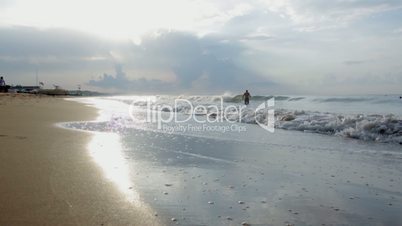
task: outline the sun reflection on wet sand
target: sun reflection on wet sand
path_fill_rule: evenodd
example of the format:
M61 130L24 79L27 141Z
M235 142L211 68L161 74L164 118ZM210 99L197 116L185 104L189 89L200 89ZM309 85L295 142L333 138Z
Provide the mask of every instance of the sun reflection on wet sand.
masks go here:
M89 150L91 155L98 165L100 165L104 172L106 177L117 185L118 189L128 198L128 200L136 206L142 206L139 193L135 189L134 184L130 181L128 165L123 156L122 150L122 146L120 140L120 135L113 133L108 133L94 132L93 138L91 140L88 145Z

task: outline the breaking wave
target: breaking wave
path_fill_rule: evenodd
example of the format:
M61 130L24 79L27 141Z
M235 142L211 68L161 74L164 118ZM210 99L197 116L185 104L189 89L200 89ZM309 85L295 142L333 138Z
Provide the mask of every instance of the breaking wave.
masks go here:
M366 141L371 141L389 143L395 143L402 144L402 119L399 117L391 114L389 115L363 115L365 114L349 115L309 111L294 111L283 109L275 110L275 128L287 130L292 130L315 133L338 136ZM225 116L228 120L244 123L257 124L257 122L267 124L268 118L266 112L262 110L255 112L254 109L245 109L241 113L231 112ZM205 114L215 117L223 116L223 114L211 112Z
M228 120L243 123L255 124L260 123L267 123L267 117L266 112L255 110L260 103L273 97L275 97L275 101L282 103L281 108L275 108L275 128L287 130L292 130L338 136L368 141L395 143L402 144L402 117L399 97L388 97L384 96L376 97L308 97L288 96L253 96L253 105L247 107L239 111L241 104L235 104L243 101L241 95L228 95L224 96L151 96L154 100L151 107L153 110L165 112L174 112L182 114L193 114L202 117L224 117ZM143 110L148 107L146 97L132 96L130 97L110 97L111 100L119 101L135 107L139 110ZM177 98L185 99L192 103L196 103L205 107L196 111L185 102L173 104ZM330 103L329 107L334 110L340 107L339 112L328 112L324 109L318 109L319 105L323 105L325 103ZM358 114L346 111L348 106L357 106L357 109L365 113ZM226 112L223 112L222 108L229 105L236 106L239 108L233 108ZM309 109L305 110L306 103L311 104ZM121 127L114 125L119 121L113 121L113 127ZM374 106L375 103L388 104ZM380 113L370 111L380 109ZM216 103L224 101L222 106ZM356 102L361 102L358 106ZM390 113L395 111L395 115Z
M314 101L321 102L339 102L343 103L358 102L371 101L372 99L372 98L354 97L333 97L329 98L318 98L314 99Z
M264 101L270 99L274 97L276 101L280 101L289 100L295 101L303 99L303 97L293 98L292 98L288 96L273 96L271 95L267 96L263 96L259 95L261 96L252 96L252 98L250 98L254 101ZM224 99L226 103L227 102L238 103L243 102L243 95L238 95L231 97L227 97Z
M276 121L275 126L281 129L294 130L339 136L367 141L385 142L398 143L402 144L402 119L393 115L365 115L361 114L355 115L346 115L329 113L279 110L275 113Z

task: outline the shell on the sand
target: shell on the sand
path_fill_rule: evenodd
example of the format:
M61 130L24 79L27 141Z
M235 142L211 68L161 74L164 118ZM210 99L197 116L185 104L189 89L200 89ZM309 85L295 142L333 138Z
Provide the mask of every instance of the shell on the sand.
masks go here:
M238 201L238 204L244 204L244 202L242 201Z
M246 222L242 222L241 225L244 226L248 226L251 225Z
M165 184L166 187L169 187L173 185L174 184Z
M174 222L178 220L175 218L171 218L171 221L175 221Z
M215 203L212 201L208 201L208 204L212 204L211 205Z
M227 217L226 219L232 221L230 220L234 220L230 217Z

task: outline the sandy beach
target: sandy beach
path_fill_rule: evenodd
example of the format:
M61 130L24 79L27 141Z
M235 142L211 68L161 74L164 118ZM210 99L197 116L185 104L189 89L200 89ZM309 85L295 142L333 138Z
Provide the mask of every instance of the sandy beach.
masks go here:
M116 187L113 183L105 178L99 166L95 164L87 150L88 142L92 134L63 129L54 125L58 122L86 120L92 120L97 114L96 110L79 103L52 97L15 94L1 94L0 100L0 225L153 225L157 224L151 213L141 208L133 206Z

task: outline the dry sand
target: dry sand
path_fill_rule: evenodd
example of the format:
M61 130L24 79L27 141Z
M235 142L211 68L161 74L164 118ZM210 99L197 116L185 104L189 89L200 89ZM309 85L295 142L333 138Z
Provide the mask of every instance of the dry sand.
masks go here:
M96 110L78 103L64 100L60 98L19 94L0 94L0 225L154 225L158 223L152 215L151 211L135 207L118 191L113 183L105 178L101 170L90 157L87 150L87 144L92 134L63 129L55 126L55 122L86 120L92 120L96 115Z

